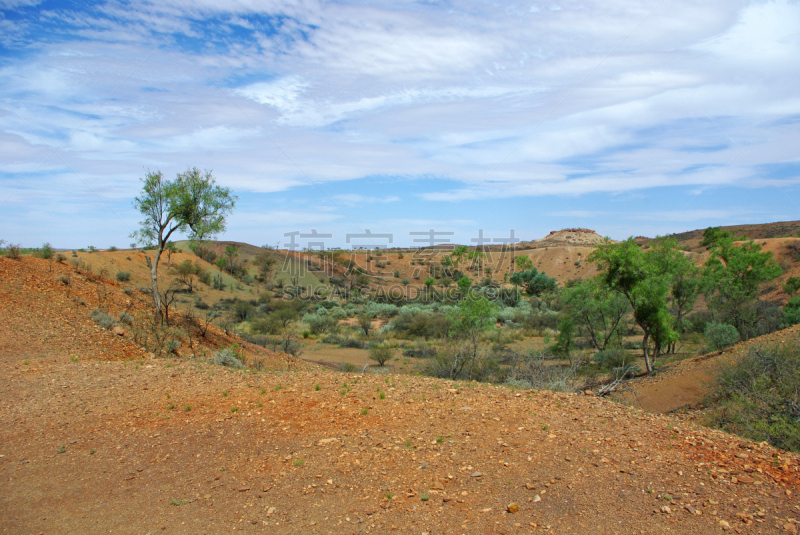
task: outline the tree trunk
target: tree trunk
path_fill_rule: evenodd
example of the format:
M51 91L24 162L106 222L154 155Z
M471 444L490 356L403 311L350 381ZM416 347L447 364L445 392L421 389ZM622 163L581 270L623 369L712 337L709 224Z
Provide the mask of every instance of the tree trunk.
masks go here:
M162 319L161 300L158 288L157 270L162 250L160 248L151 262L150 257L146 257L150 268L151 274L152 295L156 317L160 324Z
M652 374L654 370L648 352L648 346L649 332L645 331L643 338L642 345L646 367L648 374Z

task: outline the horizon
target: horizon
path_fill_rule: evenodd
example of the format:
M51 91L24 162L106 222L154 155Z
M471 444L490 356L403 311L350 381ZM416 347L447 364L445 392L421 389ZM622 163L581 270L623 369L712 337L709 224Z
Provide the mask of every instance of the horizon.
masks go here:
M34 248L47 241L62 249L127 247L141 217L131 205L147 169L161 170L168 179L192 166L212 170L218 182L240 198L220 240L285 246L294 232L303 246L323 239L328 247L353 247L353 234L392 234L392 243L370 243L388 247L413 247L432 229L453 244L475 245L475 240L538 239L564 228L586 228L613 239L672 234L711 227L797 220L800 212L800 101L795 93L800 77L800 4L787 0L660 4L629 2L622 8L599 2L536 2L503 5L427 3L275 3L267 6L179 0L151 3L0 0L0 148L0 239Z

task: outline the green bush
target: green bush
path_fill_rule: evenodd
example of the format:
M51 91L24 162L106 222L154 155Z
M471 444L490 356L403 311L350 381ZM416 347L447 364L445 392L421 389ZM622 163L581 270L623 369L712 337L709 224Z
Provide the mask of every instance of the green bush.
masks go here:
M92 311L90 315L91 319L96 323L105 329L110 329L115 325L116 321L114 318L104 311L98 308Z
M349 348L364 349L364 343L360 340L352 338L347 338L341 342L340 346L344 348Z
M800 278L794 276L790 276L787 280L783 287L784 291L790 296L797 292L800 288Z
M303 317L303 321L308 324L310 332L315 335L317 334L326 333L335 330L338 324L336 320L330 315L307 314Z
M21 244L9 244L5 251L6 256L11 259L15 260L19 260L21 257Z
M593 358L593 362L603 369L609 369L617 368L628 365L636 360L635 357L629 355L628 352L621 348L610 348L596 353Z
M119 316L119 321L122 323L129 325L133 324L135 318L131 315L123 312Z
M376 361L381 367L392 358L392 349L382 344L377 344L379 345L374 345L369 348L370 359Z
M214 353L211 358L211 363L218 365L235 368L244 368L244 364L238 359L234 351L229 348L226 348Z
M783 326L791 326L800 323L800 296L791 297L783 309L781 321Z
M800 389L800 348L796 343L754 348L735 363L727 365L719 375L717 388L712 397L716 403L710 412L709 423L714 426L758 442L766 441L776 447L800 453L800 407L797 402L797 393Z
M116 273L116 280L121 282L125 282L130 280L131 276L129 272L121 271L120 271Z
M721 350L740 342L740 336L735 327L723 323L711 322L706 325L704 333L711 349L714 350Z

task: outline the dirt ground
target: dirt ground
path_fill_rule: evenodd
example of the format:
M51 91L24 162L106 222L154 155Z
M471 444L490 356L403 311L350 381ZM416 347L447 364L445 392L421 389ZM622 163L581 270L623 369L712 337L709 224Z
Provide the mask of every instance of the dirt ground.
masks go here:
M0 258L0 413L0 533L318 533L699 533L794 533L800 514L796 490L800 465L796 455L588 395L513 390L503 387L397 375L336 373L324 370L233 371L190 358L151 359L129 346L130 342L92 326L87 307L58 297L59 288L35 262L12 265Z

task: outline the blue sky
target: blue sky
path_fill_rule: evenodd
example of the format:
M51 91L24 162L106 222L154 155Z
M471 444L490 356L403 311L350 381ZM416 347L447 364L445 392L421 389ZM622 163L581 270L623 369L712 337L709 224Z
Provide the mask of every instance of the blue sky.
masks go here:
M411 232L434 230L453 233L451 240L467 244L482 228L486 237L541 238L553 229L581 226L619 240L634 234L651 236L710 226L800 219L800 4L796 1L677 1L379 2L164 0L157 2L0 0L0 239L35 247L48 240L58 247L127 246L140 218L131 203L148 168L173 176L191 166L208 169L240 198L223 238L277 246L289 231L331 233L328 246L345 245L347 233L393 233L393 245L412 245Z

